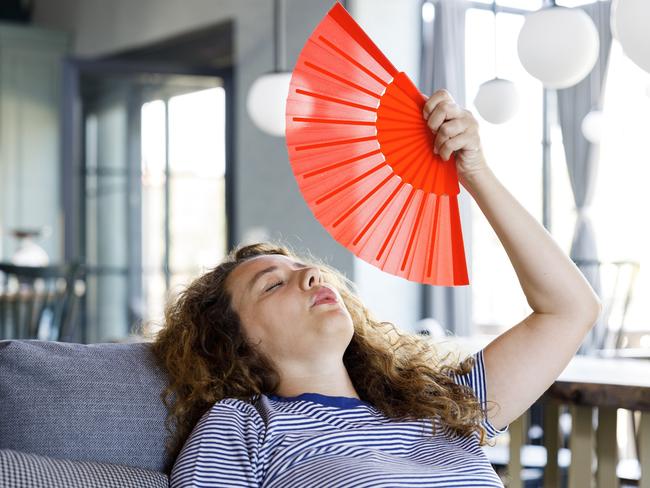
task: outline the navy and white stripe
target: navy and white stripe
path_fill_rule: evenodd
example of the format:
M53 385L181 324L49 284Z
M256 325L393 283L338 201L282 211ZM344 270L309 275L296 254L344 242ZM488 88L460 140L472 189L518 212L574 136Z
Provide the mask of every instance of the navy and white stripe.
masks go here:
M433 436L431 422L426 420L401 422L388 418L371 405L358 399L307 393L291 398L263 395L253 404L230 398L217 402L197 423L175 463L170 478L170 488L195 487L329 487L504 487L479 445L479 434L449 439L440 432ZM484 407L486 396L483 350L474 355L476 362L471 372L462 376L453 376L455 382L470 386ZM498 430L486 419L484 425L490 438L506 431L508 427Z
M458 384L469 386L473 390L485 412L487 408L487 394L485 378L485 367L483 353L483 348L474 354L475 364L471 371L465 375L454 375L454 381ZM501 430L497 429L486 419L482 424L485 428L487 432L487 438L490 439L507 430L507 426Z

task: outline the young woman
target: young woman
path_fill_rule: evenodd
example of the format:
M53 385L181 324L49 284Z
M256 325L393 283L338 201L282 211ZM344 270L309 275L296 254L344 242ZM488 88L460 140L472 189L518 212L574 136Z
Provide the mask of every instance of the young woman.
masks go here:
M285 246L263 243L235 248L220 265L192 282L166 310L166 326L157 334L153 350L169 373L170 383L162 396L169 410L170 450L175 460L170 479L171 488L192 486L287 487L394 487L503 486L480 446L503 431L548 389L568 363L600 314L600 301L584 277L541 225L508 192L485 163L476 121L470 111L460 108L445 90L436 91L426 103L423 115L435 136L434 149L446 162L454 150L460 182L474 198L501 241L513 265L533 313L469 358L448 362L425 337L401 333L391 323L378 321L356 296L354 285L335 269L312 257L300 257Z

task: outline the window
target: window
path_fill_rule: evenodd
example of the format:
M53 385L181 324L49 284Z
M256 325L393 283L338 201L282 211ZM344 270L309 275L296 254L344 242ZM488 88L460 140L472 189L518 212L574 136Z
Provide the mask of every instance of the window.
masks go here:
M650 76L624 55L620 43L614 39L612 44L607 75L604 90L603 108L604 120L596 185L592 207L592 219L598 243L598 249L601 260L633 260L641 263L633 296L625 320L627 330L650 330L650 303L644 299L650 292L649 271L643 267L650 266L650 228L647 224L647 211L650 207L650 193L646 187L650 174L649 159L645 144L650 132Z
M488 163L499 179L526 209L541 222L542 218L542 149L543 95L542 84L527 73L519 61L516 48L518 35L524 20L524 15L501 12L497 14L497 75L515 82L519 95L519 108L517 114L508 123L497 125L491 124L481 118L473 103L480 84L495 77L494 54L494 16L491 10L471 8L466 13L466 105L472 111L479 122L481 138ZM482 212L472 199L472 257L470 281L473 305L473 322L477 332L495 333L518 322L532 311L528 305L513 267L502 245Z
M511 7L519 9L524 9L532 11L540 9L543 5L543 0L496 0L498 5L504 7ZM474 0L478 3L486 4L491 8L494 0Z
M114 83L88 102L85 121L84 214L85 225L83 246L88 275L85 307L86 339L89 343L120 340L135 330L144 321L148 329L155 329L161 324L165 302L180 286L221 260L227 248L225 166L226 134L225 88L215 85L220 79L210 77L199 86L199 80L191 79L192 85L177 83L153 83L145 87Z
M222 259L226 251L225 172L225 90L219 87L171 97L168 101L156 100L144 104L141 111L142 117L142 252L144 298L142 314L144 320L159 321L162 316L168 291L172 293ZM167 113L169 122L168 135L169 160L167 166L165 145Z
M650 307L642 298L650 292L650 280L643 264L650 262L650 228L645 224L645 209L650 208L650 195L644 187L650 172L641 144L650 132L650 76L625 56L619 43L613 39L604 93L604 121L596 186L591 211L600 259L604 261L628 260L639 261L641 268L625 321L627 330L647 330ZM476 115L481 126L481 135L488 163L502 182L534 217L542 222L542 85L523 70L516 53L517 36L524 20L523 15L508 13L497 13L498 76L514 81L520 94L520 106L516 117L506 124L493 125L481 119L472 103L480 84L494 76L494 17L489 7L468 9L466 20L466 83L467 105ZM473 256L471 281L474 312L473 323L483 331L498 332L513 325L531 312L511 264L501 244L478 207L472 204L473 237ZM550 90L551 186L551 231L554 238L568 255L575 230L576 212L566 164L561 132L558 122L554 92ZM611 292L613 275L602 275L604 293ZM571 7L586 3L575 0L557 3L563 6Z

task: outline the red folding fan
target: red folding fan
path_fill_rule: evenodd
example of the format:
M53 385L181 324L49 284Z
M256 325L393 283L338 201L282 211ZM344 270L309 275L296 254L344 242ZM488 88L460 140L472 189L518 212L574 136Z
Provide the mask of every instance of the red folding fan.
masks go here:
M405 73L398 72L338 1L315 29L303 48L292 75L286 110L286 139L290 161L301 192L314 215L334 238L361 259L387 272L415 282L445 286L468 285L468 279L457 198L460 191L454 158L444 161L433 153L433 135L421 113L426 100Z

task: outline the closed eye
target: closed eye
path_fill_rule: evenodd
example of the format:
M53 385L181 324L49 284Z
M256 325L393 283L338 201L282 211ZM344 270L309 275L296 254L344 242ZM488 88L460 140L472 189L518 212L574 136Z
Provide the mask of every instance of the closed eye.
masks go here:
M280 281L274 284L270 287L265 290L266 292L267 290L267 292L271 290L277 286L283 284L283 281Z

